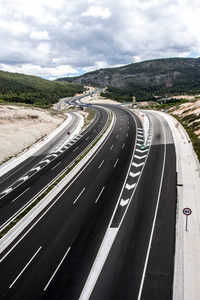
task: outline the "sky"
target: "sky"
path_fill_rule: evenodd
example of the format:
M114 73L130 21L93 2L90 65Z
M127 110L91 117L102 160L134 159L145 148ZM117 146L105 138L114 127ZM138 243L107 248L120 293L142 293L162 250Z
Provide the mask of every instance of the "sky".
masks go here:
M116 67L147 60L153 59L175 57L200 57L200 7L199 0L0 0L0 70L5 71L34 75L51 80L62 77L82 75L87 72L103 68Z

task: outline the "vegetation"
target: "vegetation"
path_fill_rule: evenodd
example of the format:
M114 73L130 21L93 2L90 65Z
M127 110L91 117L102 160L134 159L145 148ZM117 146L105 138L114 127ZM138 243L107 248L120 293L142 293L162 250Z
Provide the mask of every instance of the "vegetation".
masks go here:
M104 97L121 102L132 102L132 99L133 95L135 96L137 101L154 101L157 99L154 97L154 93L156 89L153 89L152 86L148 85L136 84L131 87L126 88L110 87L107 88L106 91L101 93L101 96Z
M193 145L194 150L197 155L199 161L200 163L200 141L199 137L194 133L200 129L200 119L199 115L192 113L192 111L190 107L189 109L184 111L185 112L177 116L175 113L176 110L179 109L180 104L190 101L184 99L179 103L170 103L159 105L157 105L153 107L148 107L151 108L161 110L166 109L166 111L179 121L183 127L184 127L187 132L190 139ZM191 112L188 114L186 113Z
M62 82L69 82L78 83L100 87L107 87L106 91L100 95L122 102L127 102L131 101L133 96L135 96L137 101L156 100L158 96L162 98L186 93L189 94L196 94L200 93L200 58L170 58L168 59L161 59L153 60L132 64L117 68L113 68L103 69L91 72L78 77L64 78L58 80Z
M199 128L200 130L200 120L199 116L194 114L191 114L186 116L180 117L179 117L175 115L173 116L180 122L187 132L193 145L194 150L200 162L200 140L196 134L195 133Z
M38 107L47 108L51 106L52 104L57 102L61 98L74 96L77 93L82 93L84 90L84 86L71 83L65 83L53 81L53 82L34 76L23 75L23 74L12 73L0 71L0 103L8 102L11 103L23 103L33 105Z

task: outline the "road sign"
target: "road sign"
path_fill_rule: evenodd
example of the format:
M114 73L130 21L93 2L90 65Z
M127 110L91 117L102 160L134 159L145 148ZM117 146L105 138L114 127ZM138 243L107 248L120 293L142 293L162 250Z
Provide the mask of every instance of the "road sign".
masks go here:
M192 211L190 208L184 208L183 210L183 214L186 215L186 226L185 230L188 231L188 216L191 215Z
M183 210L183 214L187 216L191 214L192 212L193 211L189 208L184 208Z
M68 130L67 135L70 135L70 132Z

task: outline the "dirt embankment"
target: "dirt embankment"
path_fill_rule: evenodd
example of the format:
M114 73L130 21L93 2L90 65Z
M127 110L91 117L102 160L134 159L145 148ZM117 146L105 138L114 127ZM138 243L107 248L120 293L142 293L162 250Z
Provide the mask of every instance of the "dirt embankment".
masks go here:
M197 136L200 140L200 100L196 100L198 101L193 101L181 104L176 108L172 108L168 110L169 113L173 115L177 116L182 120L184 124L190 128Z
M53 110L44 110L36 108L30 108L22 106L8 105L0 105L0 163L7 160L11 157L16 156L40 139L51 132L66 119L66 115ZM200 100L181 104L180 106L169 109L168 112L172 114L177 115L182 119L186 118L189 125L193 128L196 134L200 139ZM97 93L82 99L86 103L96 103L119 104L118 102L103 98ZM78 112L85 116L86 119L87 113L83 111Z
M60 124L66 119L66 115L49 110L44 110L36 108L30 108L21 106L9 105L0 105L0 163L12 157L17 155L29 147L37 141L46 135L50 133Z

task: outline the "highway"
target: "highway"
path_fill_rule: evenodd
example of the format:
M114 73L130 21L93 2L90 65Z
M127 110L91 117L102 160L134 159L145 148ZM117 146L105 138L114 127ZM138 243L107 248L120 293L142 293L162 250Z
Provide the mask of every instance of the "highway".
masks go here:
M36 299L46 295L56 279L53 275L66 253L68 254L62 263L70 259L70 265L67 272L64 272L64 278L69 277L69 284L72 279L74 280L75 271L79 273L79 266L84 256L87 256L88 263L82 275L81 286L83 286L91 265L99 247L124 183L124 179L130 166L130 163L135 145L136 133L136 126L142 127L138 119L137 120L138 126L135 120L130 113L117 108L112 108L117 116L117 120L112 133L107 141L81 174L54 199L47 213L43 212L39 217L43 216L35 225L31 224L32 228L16 246L17 240L10 247L14 247L10 253L8 248L1 255L1 259L0 278L2 278L0 285L0 291L10 299L19 299L28 293L28 299ZM66 291L61 288L59 284L55 290L55 294ZM33 257L34 263L29 262ZM56 299L53 294L51 299ZM30 267L35 270L30 271ZM59 271L63 270L59 267ZM12 284L16 279L16 283ZM62 267L66 264L61 264Z
M54 142L47 148L43 149L34 157L32 157L16 168L13 172L9 172L9 175L5 174L3 181L0 186L8 186L9 181L9 188L7 187L8 192L11 188L11 192L7 193L2 192L0 195L0 229L4 228L13 218L37 197L61 174L71 166L71 165L80 155L101 133L107 125L110 116L106 110L101 108L96 109L96 120L79 135L64 147L56 151ZM3 192L5 190L1 188Z
M69 132L73 132L74 129L80 121L78 114L68 112L69 115L70 113L71 118L70 122L53 138L48 142L44 145L39 148L31 157L29 157L25 160L21 164L7 172L0 177L0 194L16 181L16 180L22 176L26 173L38 163L46 156L51 152L56 151L57 148L65 142L67 138L69 138L66 133Z
M168 126L164 120L148 112L151 118L153 128L152 143L142 176L136 189L133 194L130 204L123 222L120 227L117 213L114 215L110 225L110 229L115 228L118 233L100 276L90 298L91 299L142 299L142 300L157 299L167 300L172 299L173 267L174 259L175 235L176 203L176 172L175 151L171 133Z
M155 116L152 112L148 113L151 120L152 128L151 144L142 152L140 148L143 131L141 123L138 117L127 110L119 107L110 106L116 120L110 136L76 177L58 193L52 201L25 230L0 256L0 298L5 299L122 299L171 299L172 293L173 262L175 231L176 181L175 155L172 137L168 126L162 118ZM95 282L92 275L102 243L109 233L112 241L100 270L96 275ZM46 177L42 170L38 173L40 178ZM91 277L93 289L88 286ZM81 137L79 147L84 142ZM99 121L106 117L101 115ZM40 181L35 174L35 180Z

